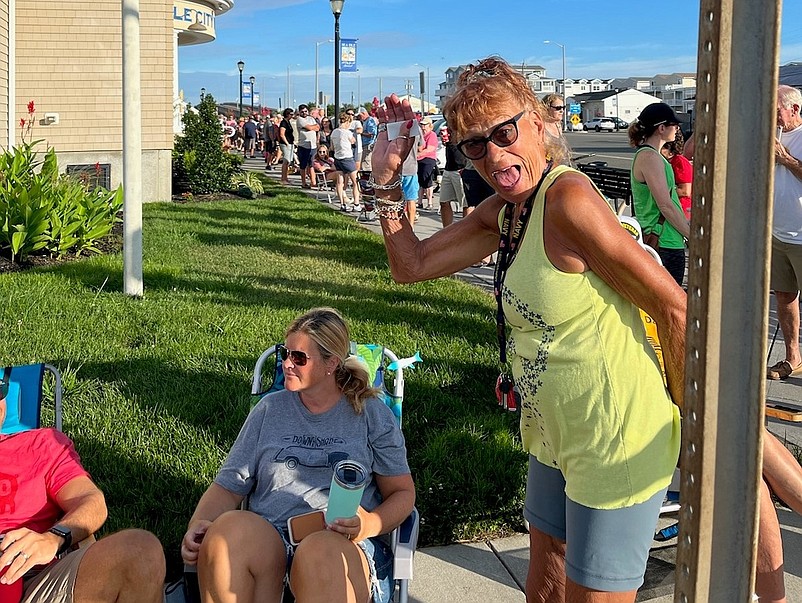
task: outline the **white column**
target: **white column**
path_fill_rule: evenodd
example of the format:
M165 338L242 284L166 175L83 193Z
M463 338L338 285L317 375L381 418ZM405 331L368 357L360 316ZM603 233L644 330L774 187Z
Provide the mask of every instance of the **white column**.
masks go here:
M140 20L139 0L122 0L122 82L123 104L123 184L124 188L123 221L123 249L124 291L127 295L141 297L143 292L142 243L142 150Z

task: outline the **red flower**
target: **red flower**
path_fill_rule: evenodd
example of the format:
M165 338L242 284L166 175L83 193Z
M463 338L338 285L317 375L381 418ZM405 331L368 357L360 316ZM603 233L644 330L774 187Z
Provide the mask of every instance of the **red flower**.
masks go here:
M96 174L98 174L99 175L101 170L99 162L96 162L94 167L95 167Z
M35 111L35 105L33 100L30 100L27 106L29 115L30 114L33 114Z
M26 124L26 120L23 118L21 118L20 121L20 127L23 128L24 128L25 124Z

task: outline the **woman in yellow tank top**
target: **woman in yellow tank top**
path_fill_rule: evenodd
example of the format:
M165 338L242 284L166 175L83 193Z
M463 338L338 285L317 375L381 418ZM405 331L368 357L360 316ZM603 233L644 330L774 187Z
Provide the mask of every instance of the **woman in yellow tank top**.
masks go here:
M584 175L567 167L545 133L543 109L524 78L501 59L488 58L465 70L443 111L459 148L496 192L467 217L421 242L404 216L400 183L401 163L410 150L413 113L407 102L392 94L379 112L380 134L373 154L373 174L381 223L393 277L400 282L415 282L452 274L498 250L495 280L502 362L509 352L514 378L522 396L521 439L530 456L524 515L530 523L530 566L526 587L527 601L632 603L643 577L657 515L678 458L684 375L685 293L665 270L655 270L654 260L622 227L598 190ZM641 321L639 307L656 321L665 363L667 387ZM399 123L401 135L388 142L388 135Z

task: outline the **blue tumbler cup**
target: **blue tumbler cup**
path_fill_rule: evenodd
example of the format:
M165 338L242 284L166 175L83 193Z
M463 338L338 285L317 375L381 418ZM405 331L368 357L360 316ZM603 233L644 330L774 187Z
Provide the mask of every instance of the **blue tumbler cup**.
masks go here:
M368 469L362 464L356 461L346 459L335 464L330 489L329 501L325 517L327 523L333 523L335 519L352 517L356 514L364 489L369 477Z

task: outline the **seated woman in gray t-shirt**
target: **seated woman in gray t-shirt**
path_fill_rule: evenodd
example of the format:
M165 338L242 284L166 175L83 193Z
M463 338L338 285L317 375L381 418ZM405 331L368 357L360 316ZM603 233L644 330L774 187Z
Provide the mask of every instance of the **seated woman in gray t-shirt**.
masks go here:
M377 396L362 362L350 355L348 326L336 310L318 307L297 318L286 331L285 344L279 348L285 376L285 390L265 396L251 411L216 478L199 502L182 543L182 556L186 564L197 564L201 591L220 600L253 601L257 592L265 600L280 601L286 574L297 600L306 600L304 593L329 593L328 600L345 600L350 589L360 602L387 603L392 592L392 556L386 536L412 512L416 492L406 458L404 439L391 410ZM327 507L334 462L345 458L362 463L371 473L356 515L328 523L325 530L308 535L296 548L289 544L287 522L290 517ZM237 510L245 496L249 496L249 511Z

